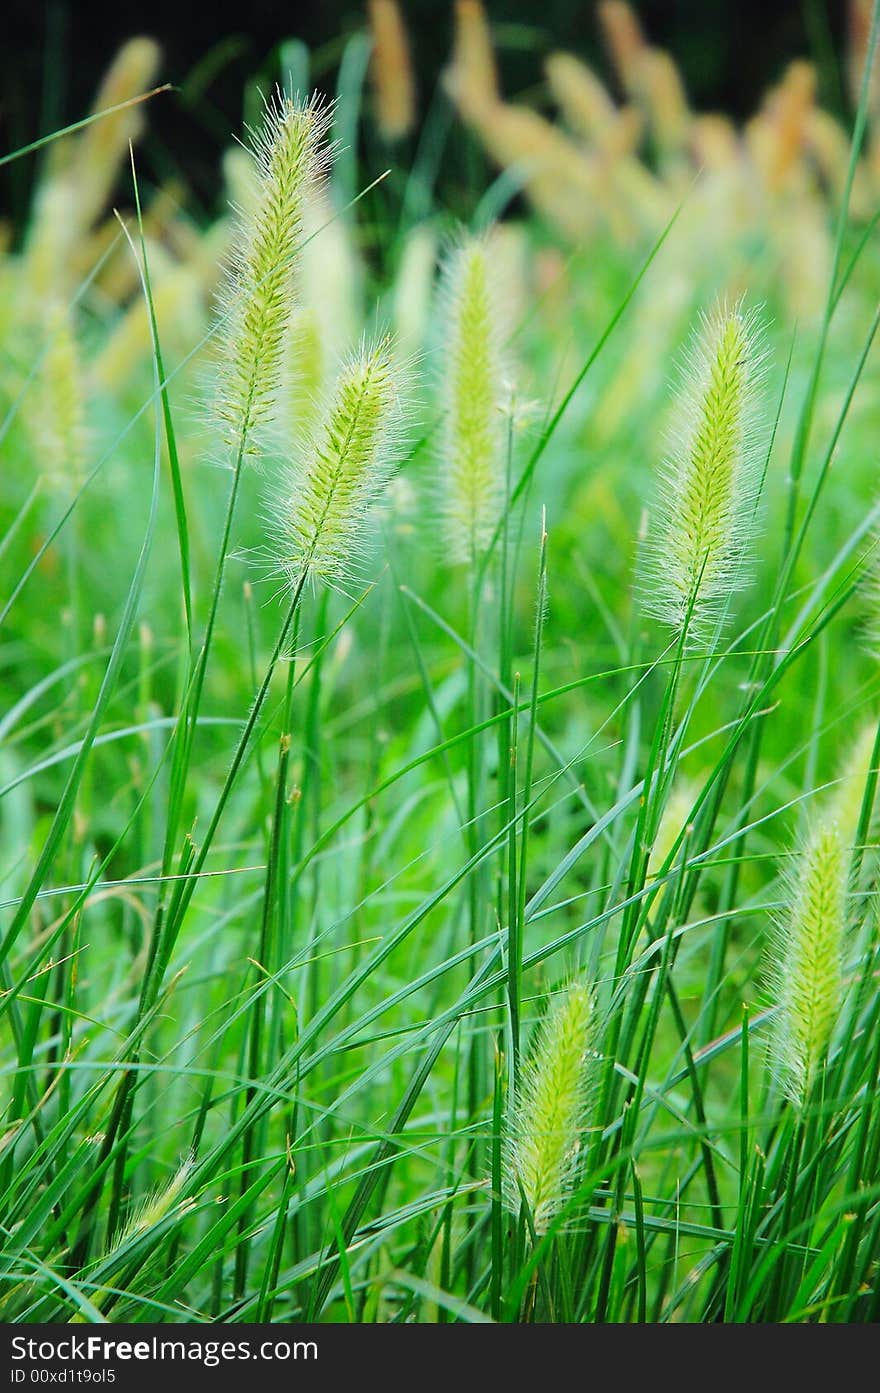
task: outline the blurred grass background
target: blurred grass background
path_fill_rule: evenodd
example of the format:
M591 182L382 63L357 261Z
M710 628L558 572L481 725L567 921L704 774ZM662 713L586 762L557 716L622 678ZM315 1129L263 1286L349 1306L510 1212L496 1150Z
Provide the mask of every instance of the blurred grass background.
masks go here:
M164 55L162 76L178 90L151 105L149 135L140 152L144 175L158 182L175 174L207 211L215 213L220 196L219 157L242 118L242 94L255 76L266 73L265 86L274 81L280 51L291 38L303 42L312 53L311 81L332 93L336 69L347 40L364 27L366 5L355 0L299 0L290 6L262 0L246 5L226 3L189 7L163 0L139 9L79 0L12 0L5 9L7 42L0 49L0 148L14 149L74 120L88 110L100 80L121 43L141 31L159 41ZM758 0L636 0L634 8L651 42L670 51L679 66L696 110L723 110L737 120L749 115L789 61L804 56L817 65L819 103L838 116L849 111L840 59L847 36L846 6L821 0L781 0L768 6ZM595 0L512 0L495 2L486 6L499 49L504 89L509 98L534 97L543 83L542 60L552 49L565 49L584 59L616 88L597 19ZM404 11L411 39L419 92L419 116L423 119L452 46L454 18L453 0L407 0ZM20 228L27 215L37 164L19 160L0 176L0 214ZM444 169L440 187L445 193L459 174L454 159Z

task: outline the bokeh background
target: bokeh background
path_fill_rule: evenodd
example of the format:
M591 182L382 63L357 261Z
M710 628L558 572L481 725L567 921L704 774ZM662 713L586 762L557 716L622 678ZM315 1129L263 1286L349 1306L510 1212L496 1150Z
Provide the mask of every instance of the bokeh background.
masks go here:
M151 105L149 137L142 147L143 168L158 179L175 174L213 212L219 195L218 158L242 120L243 93L251 79L273 81L280 47L295 38L312 50L311 82L332 92L339 59L348 38L365 24L365 5L357 0L255 0L246 4L185 5L173 0L154 0L147 6L90 3L86 0L10 0L5 11L6 41L0 49L0 149L16 148L85 114L98 84L119 45L134 33L147 33L159 40L165 57L161 76L178 90ZM838 116L850 111L840 59L846 35L846 5L826 0L635 0L634 8L650 40L675 56L697 110L722 110L738 120L750 115L791 58L807 57L817 65L819 102ZM497 40L505 95L533 97L541 81L543 57L557 47L584 57L615 88L595 13L597 0L491 0L487 8ZM423 116L451 50L453 26L453 0L407 0L404 9L412 41ZM0 196L3 214L20 224L27 212L36 162L18 161L3 173Z

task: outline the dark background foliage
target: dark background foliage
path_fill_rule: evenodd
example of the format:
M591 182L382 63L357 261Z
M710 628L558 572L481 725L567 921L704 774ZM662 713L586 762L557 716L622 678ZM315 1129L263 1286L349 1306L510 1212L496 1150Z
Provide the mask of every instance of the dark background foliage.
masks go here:
M149 5L104 4L86 0L8 0L3 23L6 41L0 49L0 149L15 148L86 113L102 74L121 41L140 31L157 37L165 54L162 78L184 88L209 54L215 69L206 92L194 105L172 95L153 103L149 121L163 174L174 167L203 201L213 203L218 152L240 127L244 84L259 71L274 75L273 56L282 41L300 37L316 54L315 84L330 87L343 38L363 24L365 5L357 0L247 0L194 4L179 0L150 0ZM846 109L839 63L845 32L844 0L634 0L634 6L651 41L671 50L681 67L694 105L746 117L790 58L809 55L819 63L821 98L834 110ZM592 0L490 0L488 7L501 45L504 89L508 97L532 89L540 81L542 54L561 46L583 56L610 78ZM424 101L449 55L452 29L452 0L404 0ZM35 161L20 161L10 167L0 190L2 211L18 219L26 209Z

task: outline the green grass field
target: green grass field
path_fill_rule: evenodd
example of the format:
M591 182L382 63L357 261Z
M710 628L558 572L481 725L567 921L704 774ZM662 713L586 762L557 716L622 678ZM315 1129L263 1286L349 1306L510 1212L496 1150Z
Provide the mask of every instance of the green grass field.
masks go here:
M154 54L130 49L96 106L119 108L15 157L41 161L30 218L0 258L0 659L0 1062L0 1307L5 1321L856 1322L880 1317L880 999L875 798L880 743L876 421L877 209L861 184L873 91L865 79L837 187L814 203L824 254L803 253L795 198L730 217L691 177L669 180L658 226L562 238L533 167L493 174L488 117L467 135L439 96L413 144L383 147L363 89L369 46L359 34L343 50L335 107L246 98L260 159L233 150L223 169L238 214L192 219L141 178L137 145ZM309 90L308 55L288 45L263 83ZM459 160L456 207L438 199L434 178ZM121 169L127 212L109 216Z

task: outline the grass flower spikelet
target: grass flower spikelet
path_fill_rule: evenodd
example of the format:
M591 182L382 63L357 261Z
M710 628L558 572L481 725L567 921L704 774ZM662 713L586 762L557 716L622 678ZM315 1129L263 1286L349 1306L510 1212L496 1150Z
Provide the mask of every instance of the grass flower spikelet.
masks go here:
M279 413L283 418L283 427L296 438L309 435L322 392L325 372L325 351L318 314L310 306L295 307L289 318L285 334L279 405Z
M843 843L849 853L855 849L867 782L872 770L876 729L876 723L872 720L864 724L853 740L832 800L832 814L838 825ZM870 836L871 816L869 811L868 826Z
M228 354L221 370L219 413L226 425L228 444L245 454L254 452L253 433L270 415L279 383L284 335L295 285L295 260L302 245L306 203L328 157L323 141L328 127L328 108L315 99L303 104L278 94L267 104L263 129L253 137L258 179L252 203L243 211L224 297L229 309Z
M131 38L120 47L103 79L92 110L97 119L77 133L54 143L47 154L47 176L37 187L25 262L25 280L38 305L45 297L68 296L77 279L76 272L83 256L89 265L88 240L94 224L105 210L131 145L138 141L146 124L142 105L123 105L148 89L158 73L162 53L154 40L143 36ZM101 115L116 106L120 109Z
M503 450L504 430L501 411L505 395L498 296L491 267L491 238L473 238L462 243L452 255L446 269L447 335L444 359L445 424L442 448L443 463L440 502L449 554L454 561L471 563L489 544L499 518L503 499Z
M275 530L284 572L294 584L302 575L334 582L344 575L357 543L364 516L386 480L399 414L399 396L390 340L383 339L373 345L366 345L342 364L327 403L308 438L299 447L283 481L283 495L276 499Z
M754 317L722 305L701 323L686 359L678 410L684 427L677 432L666 466L658 518L650 544L645 603L649 612L680 631L687 623L697 631L714 616L740 582L740 564L749 536L755 501L753 430L755 383L760 364Z
M194 1156L188 1155L164 1188L158 1188L146 1197L135 1211L113 1246L117 1248L139 1235L148 1231L163 1220L174 1208L192 1172L194 1165Z
M506 1143L504 1175L506 1206L517 1214L523 1196L529 1208L536 1234L542 1234L565 1201L579 1152L588 1101L590 1046L595 1008L593 994L584 983L573 982L553 999L539 1028L533 1051L524 1066Z
M48 341L37 382L33 402L27 414L36 457L42 472L54 485L70 495L76 492L84 479L86 445L85 396L74 325L70 312L56 304L47 313Z
M377 123L384 139L392 143L410 134L416 119L415 81L409 43L403 16L398 0L368 0L368 12L373 45L372 68L375 93Z
M830 818L817 825L794 864L788 911L776 929L771 979L773 998L778 1007L771 1047L773 1067L782 1089L796 1106L803 1107L828 1047L840 1008L842 984L842 954L849 853L836 821Z

